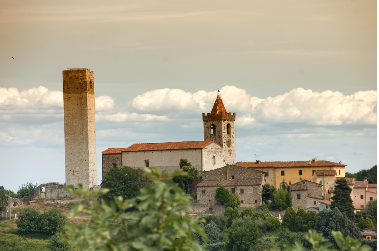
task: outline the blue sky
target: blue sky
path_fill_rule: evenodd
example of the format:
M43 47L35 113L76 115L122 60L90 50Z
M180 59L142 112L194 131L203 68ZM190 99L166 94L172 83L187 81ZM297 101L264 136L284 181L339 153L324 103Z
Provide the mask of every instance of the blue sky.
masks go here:
M85 67L95 71L95 80L98 174L99 184L101 177L101 151L111 147L127 147L134 143L203 140L201 113L210 111L219 88L228 112L236 112L236 149L237 161L255 161L255 156L262 161L324 159L348 164L346 171L353 172L376 165L377 160L377 1L238 1L211 1L204 2L188 1L52 1L1 1L0 7L0 185L15 190L25 182L42 183L56 181L64 183L64 151L62 73L66 68Z

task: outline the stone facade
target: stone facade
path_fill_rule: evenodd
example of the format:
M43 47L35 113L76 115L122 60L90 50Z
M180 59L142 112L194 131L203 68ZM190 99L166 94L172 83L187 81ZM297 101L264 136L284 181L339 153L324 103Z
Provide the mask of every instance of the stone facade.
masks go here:
M252 169L245 168L233 165L229 165L217 169L205 172L202 172L202 176L201 179L204 180L219 180L240 179L262 179L262 184L264 184L264 179L265 173L261 171Z
M87 69L71 69L63 71L64 117L65 143L65 159L66 185L72 184L73 185L80 183L85 187L91 187L97 184L96 148L95 108L94 83L94 72Z
M313 204L315 200L319 200L323 198L322 191L322 185L311 181L305 180L303 180L303 181L295 183L290 186L290 191L292 198L292 206L296 211L300 208L302 208L307 211L310 208L316 207L318 206Z
M112 168L122 167L122 153L116 153L114 154L103 154L102 157L102 177Z

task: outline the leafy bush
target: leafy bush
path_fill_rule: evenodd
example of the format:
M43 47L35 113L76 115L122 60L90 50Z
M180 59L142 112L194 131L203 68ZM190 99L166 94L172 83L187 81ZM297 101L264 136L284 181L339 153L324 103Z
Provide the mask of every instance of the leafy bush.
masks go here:
M230 227L232 223L233 220L240 217L240 216L239 212L237 208L233 208L229 207L225 210L224 215L227 218L228 222L227 226Z
M252 251L261 251L274 250L278 250L279 248L274 240L274 238L261 238L258 243L258 244L252 247L251 250Z
M285 247L286 245L290 245L290 244L294 245L296 241L300 243L304 235L303 233L298 233L292 232L287 229L283 229L277 238L277 244L281 251L282 250L286 250Z
M19 217L16 222L18 228L22 233L41 232L50 235L54 235L55 233L63 231L63 228L66 221L66 216L62 215L60 211L56 209L53 209L41 214L36 210L31 208L27 208L19 210Z
M191 166L184 166L180 168L182 169L181 170L185 172L183 175L173 177L173 181L179 185L185 192L185 193L190 194L191 192L191 188L194 180L198 180L199 178L199 173L197 169Z
M253 218L254 212L252 208L251 207L247 207L243 209L241 213L241 217L247 216Z
M217 226L212 220L210 223L205 225L201 223L200 225L203 227L206 234L209 240L209 243L205 245L203 238L200 234L196 234L199 240L199 243L203 246L205 246L207 250L212 251L216 251L220 250L225 247L226 243L221 241L220 229Z
M67 251L73 250L73 247L69 245L65 244L62 243L63 233L57 233L51 237L49 241L50 243L49 242L50 249L54 250L58 250Z
M265 214L264 222L266 225L267 226L267 230L271 232L277 230L281 225L279 219L272 215L268 213L269 214Z
M373 223L369 218L363 219L365 218L361 217L357 225L360 229L368 228L369 229L373 229L375 228Z
M296 216L296 214L295 210L291 207L290 207L288 208L287 208L283 217L282 224L283 228L292 229L292 227L291 225L294 220Z
M375 250L376 248L377 250L377 239L367 240L369 239L360 239L360 240L362 244L363 245L367 245L371 247L371 248Z
M231 207L234 208L238 207L239 204L240 206L241 202L238 197L234 194L229 194L228 196L228 200L226 204L227 207Z
M234 224L232 228L231 226L228 230L228 242L226 246L226 250L249 250L250 248L258 243L259 232L256 226L253 222L249 221L245 223L241 226L238 224Z
M283 210L289 207L291 207L292 199L291 194L286 190L288 189L279 189L275 191L273 195L273 201L270 203L269 208L272 210Z
M306 214L306 223L303 227L303 230L306 231L313 229L314 229L314 227L316 223L318 214L314 211L307 211Z
M233 220L231 226L229 227L233 228L243 226L245 224L251 224L252 222L252 221L251 217L245 216L246 217L237 218Z
M210 223L212 220L215 223L220 230L220 231L224 231L227 227L228 223L228 218L225 216L221 214L216 214L214 215L205 215L200 218L204 219L206 222L206 224Z
M18 191L17 194L19 198L30 196L34 194L34 191L37 186L38 186L37 184L33 185L32 183L28 183L26 184L24 186L24 183L21 187L20 186Z
M264 235L267 231L267 226L263 218L259 218L255 220L254 223L257 227L261 237L262 235L263 237L263 233Z
M222 204L224 204L228 202L229 191L224 187L218 187L216 191L215 200Z

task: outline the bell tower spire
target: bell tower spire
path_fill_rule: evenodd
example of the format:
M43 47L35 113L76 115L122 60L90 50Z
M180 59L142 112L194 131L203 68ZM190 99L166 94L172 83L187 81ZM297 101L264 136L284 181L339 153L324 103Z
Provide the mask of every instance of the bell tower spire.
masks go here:
M235 118L236 114L234 113L232 114L227 112L222 100L220 91L218 90L216 99L213 106L211 113L202 113L204 125L204 140L213 140L217 144L223 148L223 155L224 165L233 164L235 163Z

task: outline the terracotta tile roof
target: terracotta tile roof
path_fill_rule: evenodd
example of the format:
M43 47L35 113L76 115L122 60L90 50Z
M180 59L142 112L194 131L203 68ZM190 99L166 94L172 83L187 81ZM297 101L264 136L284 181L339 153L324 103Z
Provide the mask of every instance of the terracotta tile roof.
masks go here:
M298 185L296 184L304 185L303 182L308 183L312 183L317 185L321 187L323 185L312 181L307 180L303 180L292 184L293 185Z
M355 181L354 188L366 188L368 186L368 182L366 181Z
M203 181L198 184L197 183L197 187L212 187L231 186L250 186L259 185L263 182L262 181L261 179L231 179L229 180L209 180Z
M323 204L331 205L331 200L317 200L321 203L325 203Z
M286 167L327 167L343 167L347 166L344 164L328 161L322 160L321 160L314 161L275 161L263 162L259 161L253 162L239 162L234 165L245 167L254 167L258 168L271 167L277 167L275 168Z
M189 149L201 149L207 146L213 142L212 140L208 140L206 141L192 141L176 142L154 143L144 143L134 144L127 148L110 148L102 152L104 154L112 154L124 152L137 151L145 151L164 150L168 150Z
M214 104L213 108L211 112L211 114L223 114L225 115L227 113L223 103L220 95L218 94Z
M355 181L355 178L351 178L341 177L336 177L337 181L339 179L345 178L343 179L346 179L348 185L354 185Z
M368 187L371 188L377 188L377 184L368 184Z
M318 176L336 176L337 174L336 170L315 170L315 174Z
M291 191L298 191L307 190L307 186L302 184L294 184L290 186Z

